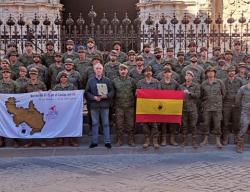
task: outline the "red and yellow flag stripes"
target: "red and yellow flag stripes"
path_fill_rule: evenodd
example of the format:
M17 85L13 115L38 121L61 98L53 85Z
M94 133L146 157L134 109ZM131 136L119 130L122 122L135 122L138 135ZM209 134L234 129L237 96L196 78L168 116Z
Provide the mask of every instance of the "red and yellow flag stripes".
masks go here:
M155 90L137 89L137 93L136 114L136 122L144 122L175 123L181 123L183 102L184 95L183 91L165 90Z

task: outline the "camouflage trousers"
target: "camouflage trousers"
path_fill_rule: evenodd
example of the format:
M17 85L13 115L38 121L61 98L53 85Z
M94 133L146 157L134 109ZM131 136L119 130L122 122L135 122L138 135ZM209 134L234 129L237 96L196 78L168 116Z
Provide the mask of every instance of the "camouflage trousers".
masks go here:
M209 135L211 126L211 124L212 122L214 127L213 131L213 134L217 136L221 136L221 125L222 115L222 111L205 111L203 112L204 120L204 133L205 135Z
M178 126L179 125L172 123L161 123L159 126L160 136L162 137L166 137L167 133L167 130L169 130L169 133L172 135L176 135L178 131L177 132Z
M121 108L117 107L115 110L115 115L116 125L117 131L116 129L117 137L122 137L124 134L126 127L127 129L129 137L130 136L134 136L135 131L134 130L134 117L135 109L133 107L125 108Z
M159 134L157 123L144 123L140 124L142 125L145 138L157 138L158 140Z
M182 131L183 135L187 135L189 130L190 129L193 136L195 136L197 133L197 127L196 127L198 119L198 115L197 110L193 110L195 111L183 111L182 118L182 126L183 130Z
M240 131L239 136L242 137L245 135L248 129L250 122L250 108L248 109L243 109L241 110L240 125Z
M223 134L229 134L231 132L235 134L237 134L239 133L240 119L240 108L238 107L228 106L224 106L223 109ZM230 129L229 125L231 118L232 120L232 129Z

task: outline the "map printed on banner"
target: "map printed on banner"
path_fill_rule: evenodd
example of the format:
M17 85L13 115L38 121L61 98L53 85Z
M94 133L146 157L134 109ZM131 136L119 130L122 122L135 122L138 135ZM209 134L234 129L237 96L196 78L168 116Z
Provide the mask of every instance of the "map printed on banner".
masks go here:
M12 138L44 138L67 137L78 137L82 135L83 119L82 111L83 109L83 90L76 90L74 91L55 91L39 92L20 94L0 94L0 136Z

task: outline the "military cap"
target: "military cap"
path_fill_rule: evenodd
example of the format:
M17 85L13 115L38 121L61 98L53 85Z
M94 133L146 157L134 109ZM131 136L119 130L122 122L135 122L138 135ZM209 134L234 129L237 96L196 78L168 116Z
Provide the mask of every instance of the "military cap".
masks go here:
M59 57L57 56L62 57L62 53L58 52L56 52L55 55L55 57Z
M33 48L33 46L32 42L28 41L25 42L25 47L30 46L32 46Z
M117 58L118 54L116 50L112 50L110 53L111 56L116 56Z
M197 53L195 52L193 53L191 53L191 58L196 57L197 57Z
M33 56L33 58L37 57L41 58L41 55L38 53L34 53Z
M38 75L38 69L36 68L31 68L29 72L29 74L33 74Z
M151 48L150 44L149 43L145 43L143 46L143 49L147 48Z
M87 43L91 43L95 44L95 40L93 38L89 38L87 41Z
M13 47L17 48L17 46L15 42L10 42L7 46L8 48Z
M9 67L4 69L3 68L2 73L6 72L11 73L11 71Z
M190 70L187 70L186 72L186 76L188 74L192 76L193 77L194 77L194 73Z
M26 72L27 72L27 68L23 66L20 66L19 69L19 71Z
M209 66L205 71L205 74L207 74L207 73L212 71L216 73L216 69L213 67Z
M171 65L172 67L173 63L171 60L166 60L165 63L165 65Z
M142 73L145 73L147 71L151 71L152 73L152 67L150 66L146 66L142 71Z
M114 41L113 46L114 48L115 45L119 45L121 48L122 44L120 41Z
M180 56L184 56L185 55L184 51L180 51L177 53L177 57Z
M165 68L164 66L164 73L171 73L172 71L170 67L166 66Z
M240 67L245 68L246 68L246 64L242 62L241 61L238 65L238 68L242 68Z
M50 45L54 46L54 42L52 40L48 40L50 41L47 41L46 46Z
M236 71L236 67L235 66L232 66L228 67L227 71L229 72L230 71Z
M233 54L232 50L226 50L225 53L225 55L229 54L233 55Z
M99 57L101 56L96 55L92 58L91 63L95 60L97 60L101 62L99 63L103 63L103 60Z
M243 60L245 63L249 57L250 59L250 54L246 54Z
M218 58L218 61L222 60L225 61L225 55L224 54L220 54Z
M195 46L196 47L197 46L196 43L192 41L192 43L191 41L188 45L188 47Z
M4 59L0 62L4 63L8 63L6 64L10 65L10 63L8 59Z
M65 65L68 64L74 65L73 60L71 58L67 58L65 61Z
M235 39L234 41L234 45L240 45L241 43L242 42L238 39Z
M124 64L120 64L119 66L119 70L124 69L128 69L128 66Z
M200 52L207 51L209 50L205 47L201 47L200 50Z
M66 72L62 71L63 72L59 72L57 76L57 78L59 81L61 77L64 76L65 76L67 79L68 75Z
M190 61L193 62L197 62L198 60L196 56L192 56L194 57L191 57Z
M86 49L82 46L79 46L78 51L78 53L86 53Z
M130 50L128 53L128 56L132 55L136 55L136 52L134 50Z
M74 45L74 41L70 39L66 41L66 45Z
M213 51L221 51L221 47L217 46L215 46L214 48L213 46Z
M139 55L140 56L136 56L135 60L138 61L144 61L144 60L143 56Z
M154 54L161 53L162 51L163 50L159 47L156 47L154 50Z
M169 47L169 49L168 47L166 51L169 52L173 52L174 50L174 48L173 47Z
M14 56L18 57L19 55L16 51L12 51L8 53L8 57L13 56Z

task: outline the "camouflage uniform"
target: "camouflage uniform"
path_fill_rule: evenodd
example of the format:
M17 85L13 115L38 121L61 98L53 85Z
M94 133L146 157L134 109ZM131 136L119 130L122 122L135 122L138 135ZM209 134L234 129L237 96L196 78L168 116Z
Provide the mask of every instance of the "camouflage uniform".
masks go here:
M117 137L119 141L120 139L122 144L123 143L122 139L124 134L125 127L126 127L128 131L129 143L130 144L134 143L134 122L135 102L135 93L136 87L135 80L128 76L124 78L120 76L113 80L113 85L115 92L114 102L115 108L115 114L117 130Z
M122 63L128 66L128 70L130 71L136 68L136 62L126 61L128 62Z
M62 86L59 82L59 84L57 84L54 86L52 90L55 91L66 91L75 90L76 89L74 85L72 83L68 83L66 86Z
M164 71L164 67L166 62L165 59L161 58L158 62L155 58L149 65L150 67L151 65L153 73L153 77L156 78L156 77L160 72Z
M121 63L117 61L118 62L109 62L105 64L104 69L105 76L111 80L113 80L117 77L119 76L119 66Z
M26 67L32 64L33 64L33 53L30 55L27 54L27 53L23 53L25 54L20 55L18 59L18 61L19 61Z
M73 52L65 52L62 57L62 62L65 63L66 59L69 58L73 60L77 59L78 57L79 59L79 56L77 52L71 51Z
M180 63L178 60L173 66L173 71L175 71L180 77L182 75L182 71L184 67L188 66L190 63L188 62Z
M151 53L147 54L146 53L142 53L141 55L144 59L144 65L147 66L154 60L155 60L155 55Z
M33 85L30 79L27 83L26 91L24 91L28 93L31 92L45 91L47 90L46 85L41 81L39 80L35 83Z
M125 53L121 51L119 52L121 53L119 53L117 58L118 62L123 63L127 61L127 57L126 53Z
M48 71L48 77L50 85L50 88L52 88L58 83L56 78L59 72L63 71L64 70L64 66L62 63L61 66L56 66L56 64L54 63L50 65Z
M92 67L91 63L89 62L92 62L88 59L86 59L82 61L78 58L73 61L75 65L75 70L79 72L81 77L81 81L82 81L84 85L83 86L84 88L87 82L87 73L88 67Z
M144 132L145 139L145 143L149 145L150 143L150 139L154 138L153 139L154 143L158 143L159 132L158 128L157 123L143 123L140 125L142 125ZM158 80L153 78L152 78L151 82L148 83L146 80L147 79L143 79L139 81L138 81L137 85L137 89L160 89L160 84Z
M137 70L137 68L134 69L133 69L129 72L129 76L133 78L136 82L137 84L138 81L143 79L144 78L144 74L141 72Z
M223 134L225 134L225 135L230 133L229 123L231 118L232 118L232 124L233 130L232 130L234 134L238 134L239 130L240 114L240 106L235 104L235 98L238 91L243 84L241 80L240 79L236 77L232 82L229 78L227 78L223 80L226 90L226 94L223 101Z
M192 71L194 75L193 83L194 81L194 83L198 83L201 84L205 79L204 69L201 66L197 65L194 67L193 68L192 64L189 65L183 68L182 73L182 79L184 79L186 72L187 71Z
M217 78L221 80L222 80L226 78L227 78L227 70L229 66L225 65L223 66L219 65L215 68L217 72L216 73L216 78Z
M86 50L86 58L90 60L91 60L95 57L98 56L98 57L102 59L100 60L103 60L103 56L101 52L100 51L95 49L96 50L91 51L87 49Z
M26 93L27 90L26 90L29 79L27 77L23 78L19 77L16 81L16 93Z
M48 68L45 66L41 64L34 64L36 63L32 64L27 67L27 68L29 72L31 68L36 68L38 71L38 76L39 80L45 83L45 85L48 81Z
M218 79L216 79L210 84L208 80L205 80L201 85L201 96L203 103L204 126L204 133L205 135L209 135L209 133L211 121L213 121L214 129L214 133L217 137L221 135L221 130L222 110L223 98L225 94L225 87L222 81Z
M180 78L179 74L174 71L172 71L172 77L176 82L180 83ZM157 78L160 82L164 77L164 71L160 72L156 77L156 80Z
M58 73L58 76L62 75L60 73L64 72L65 73L66 73L68 77L68 81L74 85L77 89L82 89L83 85L82 80L81 82L81 77L79 72L74 70L68 71L65 70Z
M233 57L232 62L236 64L237 65L241 62L243 62L244 57L245 59L246 54L242 52L239 53L239 54L234 51L233 53Z
M55 63L55 51L51 51L53 52L47 52L43 54L42 53L41 59L41 63L48 68L49 68L50 65L54 63Z

